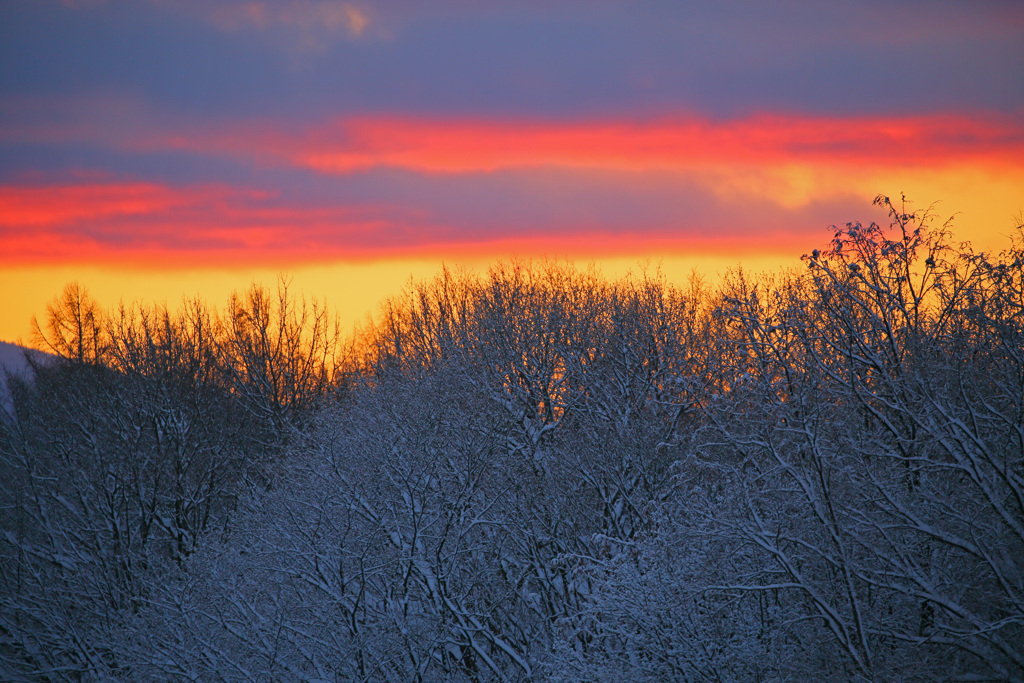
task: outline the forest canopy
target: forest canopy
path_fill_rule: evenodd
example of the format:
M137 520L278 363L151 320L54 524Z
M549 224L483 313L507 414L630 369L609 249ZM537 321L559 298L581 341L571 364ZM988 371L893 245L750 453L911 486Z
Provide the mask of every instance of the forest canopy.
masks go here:
M713 286L697 278L681 286L650 272L615 280L556 261L497 263L485 276L444 270L386 303L372 326L346 339L324 306L293 294L286 280L233 296L222 311L192 300L177 311L141 303L103 311L80 285L70 284L34 326L37 346L59 356L51 363L32 356L32 377L10 376L11 409L0 414L0 678L13 681L75 680L540 681L1024 680L1024 229L1018 228L1000 254L978 253L921 213L879 196L892 223L835 227L832 240L803 256L800 268L756 277L736 268Z

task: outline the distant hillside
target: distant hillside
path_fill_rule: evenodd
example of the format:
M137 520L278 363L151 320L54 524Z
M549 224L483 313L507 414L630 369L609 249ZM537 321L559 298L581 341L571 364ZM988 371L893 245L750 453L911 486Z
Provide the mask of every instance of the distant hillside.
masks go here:
M7 384L7 374L25 376L30 373L30 369L26 354L38 359L50 358L49 354L10 343L0 341L0 405L5 411L9 411L11 407Z

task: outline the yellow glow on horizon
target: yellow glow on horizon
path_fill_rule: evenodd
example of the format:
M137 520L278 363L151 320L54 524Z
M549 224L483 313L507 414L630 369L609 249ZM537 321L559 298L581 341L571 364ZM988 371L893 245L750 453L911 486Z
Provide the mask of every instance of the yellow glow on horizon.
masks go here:
M920 169L916 173L876 171L873 176L855 180L857 187L865 187L869 184L884 188L892 188L890 196L894 202L898 197L897 192L903 192L914 204L913 209L927 209L930 202L935 202L932 212L935 224L940 225L950 218L954 240L970 242L975 251L997 252L1009 246L1009 237L1020 223L1024 207L1024 168L988 168L980 166L969 166L957 169Z
M866 208L856 216L835 216L836 224L857 220L866 223L872 220L885 224L887 216L867 204L878 193L885 192L895 204L901 191L911 203L911 210L931 209L933 227L939 227L950 218L955 239L970 242L976 251L998 251L1008 245L1007 238L1024 215L1024 167L975 165L885 169L877 168L837 167L825 164L783 164L748 168L726 167L707 175L702 184L720 198L735 202L747 202L753 199L770 201L791 211L816 201L848 195L864 198Z
M214 308L222 308L232 291L243 291L254 281L273 287L281 273L292 277L293 291L325 302L338 315L346 332L365 322L387 297L399 294L410 281L431 278L445 265L484 273L493 262L510 259L513 246L495 244L474 252L391 257L282 267L206 266L201 267L104 265L98 263L7 265L0 269L0 291L5 295L0 310L0 340L30 343L30 320L33 315L44 321L46 305L57 296L68 282L78 281L104 309L115 307L119 301L177 304L197 295ZM794 210L811 202L853 196L864 203L856 215L833 217L838 224L853 220L885 222L885 214L868 203L879 190L889 193L895 202L902 191L920 210L937 201L932 213L938 226L953 214L953 242L970 241L975 251L998 251L1005 248L1023 212L1024 167L973 165L910 169L898 168L839 167L829 164L781 165L744 168L722 166L719 173L710 173L703 182L723 200L741 203L762 199ZM690 254L680 253L678 246L656 246L638 237L635 249L610 255L573 258L580 269L592 261L610 279L641 270L646 261L649 272L659 268L667 280L684 286L694 269L712 281L727 269L741 263L747 270L762 271L799 265L799 254L827 244L829 234L824 224L820 232L809 236L806 244L773 243L770 236L756 234L757 226L750 226L751 246L742 252L736 239L708 239ZM604 253L627 244L606 245Z
M221 309L233 291L245 291L253 281L273 288L280 274L290 277L292 291L325 303L337 314L346 334L365 324L387 298L400 294L410 282L432 278L443 266L483 273L494 263L513 257L446 259L394 259L366 262L300 266L285 270L266 268L194 269L140 269L82 264L7 267L0 271L0 291L12 294L0 309L0 340L31 345L30 320L34 315L45 324L46 306L59 295L67 283L76 281L88 290L93 299L104 309L114 308L121 302L165 303L173 309L184 299L198 296L209 305ZM652 274L658 270L671 282L684 286L694 270L712 280L729 268L741 264L749 270L767 270L798 263L798 256L766 253L738 258L733 255L673 255L625 256L574 260L573 264L582 269L592 262L607 278L618 278L629 272L639 273L645 269Z
M415 260L393 261L306 266L285 270L266 268L142 269L84 264L8 267L0 271L0 291L17 292L0 310L0 339L31 345L30 322L33 314L44 324L47 304L57 297L68 282L76 281L88 290L93 299L104 309L116 307L120 301L166 304L173 309L185 299L198 297L211 306L221 310L233 291L244 291L254 282L273 288L281 274L291 278L291 291L327 304L338 316L347 332L371 314L385 296L398 292L410 279L428 277L436 270L433 263Z

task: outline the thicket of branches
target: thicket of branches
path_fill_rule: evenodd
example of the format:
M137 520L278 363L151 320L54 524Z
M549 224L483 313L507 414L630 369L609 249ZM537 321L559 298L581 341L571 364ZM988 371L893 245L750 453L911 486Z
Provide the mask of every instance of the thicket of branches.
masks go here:
M70 286L38 329L40 342L67 360L37 368L35 381L15 383L15 415L0 422L0 665L5 679L482 681L501 680L1024 680L1024 244L1020 230L1001 255L976 253L883 196L893 224L838 227L830 244L805 256L803 269L755 278L736 270L713 288L695 279L682 288L647 273L614 281L558 263L496 265L485 277L445 271L385 304L374 326L344 347L323 309L255 288L218 314L195 301L178 312L135 306L102 315L81 290Z

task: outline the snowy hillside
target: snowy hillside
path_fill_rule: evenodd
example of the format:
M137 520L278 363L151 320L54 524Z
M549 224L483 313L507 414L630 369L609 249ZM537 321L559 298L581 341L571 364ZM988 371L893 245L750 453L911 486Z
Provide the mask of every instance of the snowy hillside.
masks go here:
M47 354L10 343L0 341L0 405L6 410L10 410L11 406L7 385L7 374L24 377L28 376L31 371L29 363L26 357L26 353L37 359L47 358Z

